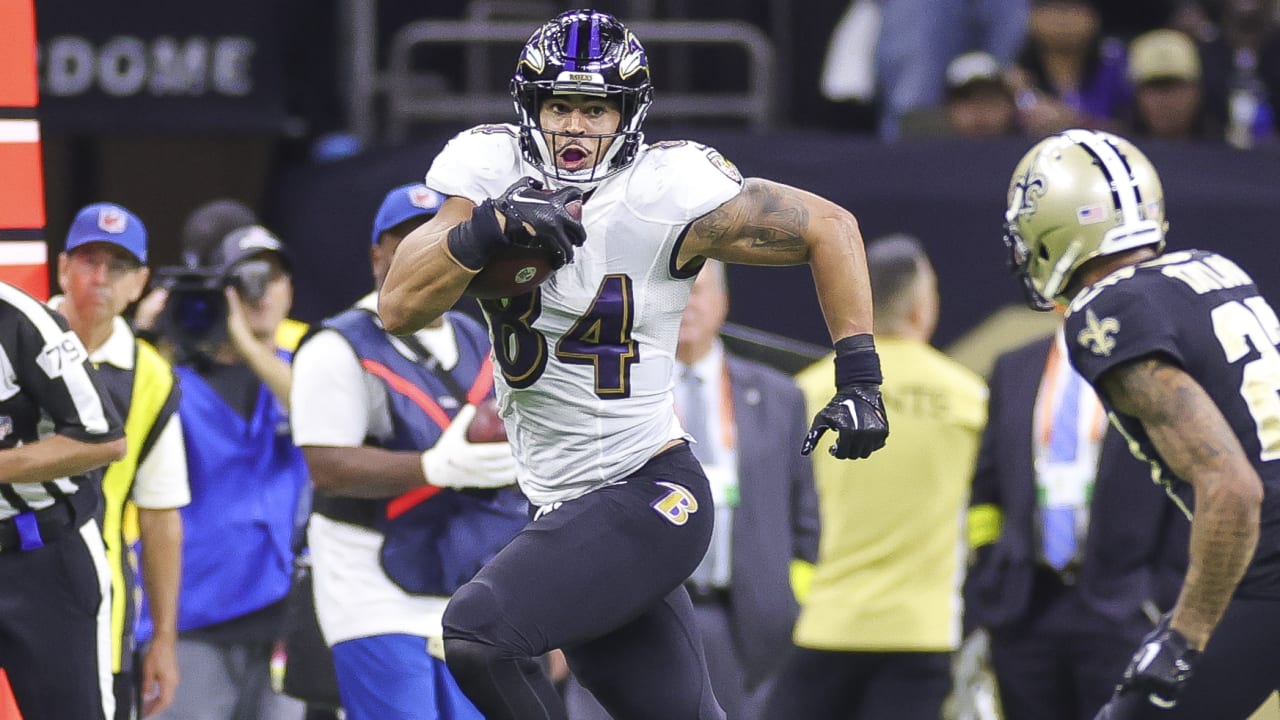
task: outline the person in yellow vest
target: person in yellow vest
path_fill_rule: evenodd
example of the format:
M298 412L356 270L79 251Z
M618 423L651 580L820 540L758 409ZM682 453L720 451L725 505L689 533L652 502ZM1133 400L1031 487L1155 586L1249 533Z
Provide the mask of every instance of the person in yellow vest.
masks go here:
M140 296L148 281L146 229L138 218L123 206L99 202L81 209L70 226L64 252L58 256L58 281L65 294L50 301L84 343L108 393L124 420L128 454L108 467L103 480L105 507L103 530L111 571L112 670L115 675L116 720L156 714L171 704L179 679L175 650L182 538L182 523L178 508L190 502L183 434L176 408L180 394L172 368L148 343L138 340L120 313ZM154 635L135 666L134 631L138 598L135 576L138 560L130 547L135 539L141 540L141 559Z
M951 687L950 660L961 639L960 588L965 553L964 522L973 467L986 414L986 387L981 378L929 345L940 309L935 274L918 239L896 234L867 244L867 261L874 304L874 331L884 371L883 398L894 423L885 448L859 463L843 463L821 452L814 456L821 526L818 562L793 635L797 648L785 663L764 716L770 718L893 718L897 720L937 720ZM821 408L831 393L831 356L802 371L797 378L811 408Z

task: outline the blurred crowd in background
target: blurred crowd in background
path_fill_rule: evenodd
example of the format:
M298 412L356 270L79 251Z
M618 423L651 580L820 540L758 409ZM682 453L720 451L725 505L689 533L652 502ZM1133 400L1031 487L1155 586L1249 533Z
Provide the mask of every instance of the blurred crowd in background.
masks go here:
M1015 0L935 3L855 0L837 27L824 64L823 96L830 100L868 106L874 121L856 130L877 132L885 139L939 133L974 137L1023 133L1036 138L1069 127L1092 127L1143 137L1228 144L1242 149L1275 142L1274 99L1280 91L1280 37L1276 32L1276 5L1266 0L1220 0L1116 3L1103 0Z
M1147 137L1262 150L1276 142L1275 98L1280 96L1280 37L1275 0L814 0L799 7L780 1L607 0L597 8L699 43L646 39L657 93L648 128L650 138L666 137L665 127L748 127L756 131L823 132L898 140L944 136L1032 138L1066 127L1097 127ZM177 257L175 238L183 215L213 193L232 195L269 214L280 173L506 117L510 58L538 21L574 4L541 0L454 0L429 4L343 0L259 4L239 1L182 14L160 2L83 8L38 1L43 122L53 238L77 207L109 196L128 201L154 219L163 262ZM471 23L482 43L455 42L430 22ZM506 23L506 37L491 32Z

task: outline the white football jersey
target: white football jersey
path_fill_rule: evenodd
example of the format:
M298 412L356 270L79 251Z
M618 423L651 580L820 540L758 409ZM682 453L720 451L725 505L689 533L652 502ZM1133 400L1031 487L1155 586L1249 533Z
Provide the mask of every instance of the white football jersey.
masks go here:
M600 183L584 204L585 245L576 251L574 262L555 272L537 291L519 297L482 303L493 335L499 406L518 462L520 486L533 504L541 506L573 498L624 477L641 467L667 442L685 436L674 412L672 391L678 329L693 280L673 267L686 225L734 197L743 187L740 173L714 149L679 140L642 146L630 167ZM424 182L435 191L477 202L498 196L525 175L546 182L537 169L523 160L516 125L482 125L457 135L434 160Z

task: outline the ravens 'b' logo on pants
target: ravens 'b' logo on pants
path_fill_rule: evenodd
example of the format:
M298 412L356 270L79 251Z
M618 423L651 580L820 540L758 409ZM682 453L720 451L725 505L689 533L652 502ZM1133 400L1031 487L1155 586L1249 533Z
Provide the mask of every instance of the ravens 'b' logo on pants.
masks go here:
M698 502L692 493L682 486L667 481L658 481L656 484L668 489L667 493L651 503L652 507L668 521L674 525L679 526L686 524L690 515L698 511Z

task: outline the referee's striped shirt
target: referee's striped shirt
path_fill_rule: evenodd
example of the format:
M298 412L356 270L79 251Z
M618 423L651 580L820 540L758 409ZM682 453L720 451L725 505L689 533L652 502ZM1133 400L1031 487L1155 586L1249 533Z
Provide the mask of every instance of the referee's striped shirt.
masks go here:
M8 283L0 282L0 450L16 447L57 433L84 442L108 442L124 436L120 421L90 363L83 344L62 318L36 299ZM27 510L40 510L53 504L58 497L75 493L84 478L64 478L42 483L0 483L0 521Z

